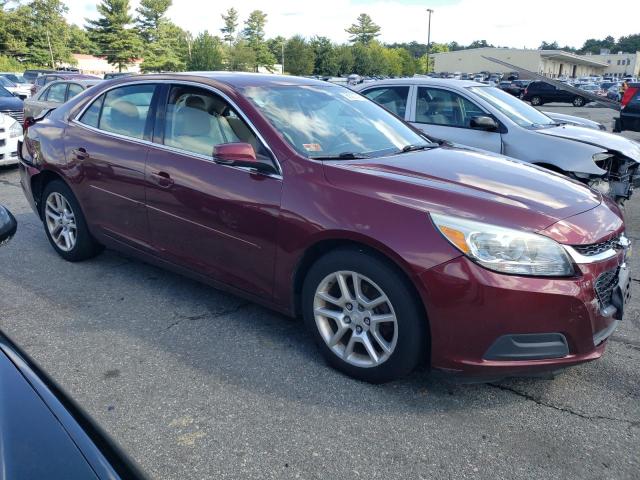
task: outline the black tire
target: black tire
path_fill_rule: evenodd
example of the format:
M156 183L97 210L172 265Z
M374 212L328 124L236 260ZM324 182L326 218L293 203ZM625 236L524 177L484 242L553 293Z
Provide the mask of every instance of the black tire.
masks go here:
M573 99L572 105L576 107L581 107L585 105L585 100L583 97L577 96Z
M530 102L532 106L542 106L543 104L542 98L538 96L532 96Z
M302 304L304 320L329 365L344 373L357 379L372 383L384 383L401 377L411 372L422 361L428 357L429 342L427 320L416 293L402 273L394 266L383 258L360 249L352 248L336 249L322 257L312 266L305 279L302 294ZM314 301L317 290L325 278L336 272L345 270L355 272L375 282L389 299L396 317L397 338L394 349L387 359L377 365L366 367L354 365L339 357L325 342L317 324L314 309Z
M89 259L94 257L105 248L97 242L90 233L83 213L75 196L69 187L61 180L53 180L46 185L42 194L41 211L41 216L46 235L50 243L56 252L64 259L71 262L77 262ZM66 251L60 248L57 244L48 228L45 214L47 199L54 193L62 195L69 205L75 218L76 232L76 236L75 245L70 250Z

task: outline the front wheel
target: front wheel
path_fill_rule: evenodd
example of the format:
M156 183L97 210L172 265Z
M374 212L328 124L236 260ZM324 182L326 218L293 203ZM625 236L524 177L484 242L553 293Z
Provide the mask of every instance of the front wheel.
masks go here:
M427 354L427 322L415 293L404 276L386 261L376 256L357 249L341 249L327 254L315 263L305 279L302 297L305 322L315 338L327 362L335 368L355 378L374 383L383 383L410 373Z
M578 96L574 98L572 104L576 107L582 107L585 103L585 102L584 98Z
M78 202L70 188L60 180L54 180L45 187L42 197L42 218L48 240L59 255L66 260L74 262L88 259L95 256L102 250L102 246L95 241L88 230L85 218Z
M537 96L533 96L530 101L531 105L534 106L541 106L543 103L541 97Z

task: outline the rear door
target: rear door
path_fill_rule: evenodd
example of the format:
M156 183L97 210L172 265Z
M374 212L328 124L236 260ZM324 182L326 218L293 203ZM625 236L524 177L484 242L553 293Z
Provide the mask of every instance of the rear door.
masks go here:
M275 158L240 112L217 92L191 85L177 84L165 87L164 111L159 111L154 142L148 157L146 173L146 195L152 243L162 257L174 263L261 297L268 297L272 295L276 235L283 178L279 173L267 174L217 163L213 156L214 146L226 143L247 142L253 146L257 156L272 164L279 171Z
M97 232L142 249L150 249L148 223L145 202L145 182L144 171L148 148L152 136L156 83L136 83L112 88L95 99L70 123L66 131L65 146L69 168L76 169L78 181L78 195L90 226Z
M431 137L478 148L498 153L502 152L502 141L500 132L492 132L473 129L470 125L471 118L475 116L491 116L491 114L469 99L456 92L441 88L418 86L416 94L411 123Z

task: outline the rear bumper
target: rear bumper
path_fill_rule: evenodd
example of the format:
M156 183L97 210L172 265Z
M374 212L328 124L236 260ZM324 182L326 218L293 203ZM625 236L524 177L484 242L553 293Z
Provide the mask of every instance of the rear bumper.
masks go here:
M600 274L617 268L623 259L621 255L598 263L579 266L581 274L573 278L563 279L522 277L499 274L482 268L465 257L459 257L423 273L420 278L423 287L427 293L427 308L431 330L431 368L457 374L485 379L534 374L558 369L597 359L603 354L607 338L612 334L618 323L613 317L604 315L595 292L594 283Z

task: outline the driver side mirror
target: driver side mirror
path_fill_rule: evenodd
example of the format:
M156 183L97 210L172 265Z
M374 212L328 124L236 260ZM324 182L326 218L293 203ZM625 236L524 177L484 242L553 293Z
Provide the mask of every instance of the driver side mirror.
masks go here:
M498 124L494 118L487 116L473 116L470 121L470 127L473 129L488 131L495 131L499 128Z
M17 229L17 222L9 210L4 207L0 205L0 245L4 244L4 243L9 241L15 234Z
M271 164L258 159L252 144L243 142L236 142L217 145L214 147L213 154L214 160L218 163L225 165L244 167L255 169L264 172L274 172L274 168Z

